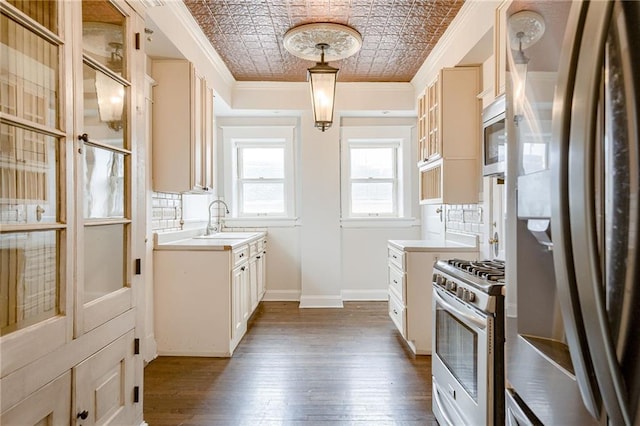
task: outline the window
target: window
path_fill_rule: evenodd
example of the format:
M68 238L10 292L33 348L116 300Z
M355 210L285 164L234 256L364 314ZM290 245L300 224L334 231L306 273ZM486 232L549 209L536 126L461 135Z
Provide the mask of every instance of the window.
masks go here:
M225 164L232 165L225 172L225 193L231 195L231 217L242 218L275 217L293 217L293 128L289 127L237 128L223 128L227 161Z
M397 151L399 147L399 143L392 141L371 142L367 141L362 142L352 141L349 145L349 216L397 216Z
M404 165L410 163L408 145L410 141L411 131L409 127L401 126L387 126L383 127L343 127L342 132L342 219L404 218L411 209L409 203L411 198L410 193L410 169Z

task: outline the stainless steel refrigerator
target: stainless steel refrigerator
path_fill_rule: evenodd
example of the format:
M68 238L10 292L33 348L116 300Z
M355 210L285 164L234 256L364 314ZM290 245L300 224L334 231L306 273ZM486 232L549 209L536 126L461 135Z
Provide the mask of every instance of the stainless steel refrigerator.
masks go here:
M538 9L546 25L543 50L511 48L508 93L509 110L507 183L510 200L507 214L508 226L514 237L507 248L507 298L518 305L508 313L506 343L507 425L640 425L640 108L640 1L513 2L509 14L520 8ZM518 99L517 61L524 53L529 65L523 99Z

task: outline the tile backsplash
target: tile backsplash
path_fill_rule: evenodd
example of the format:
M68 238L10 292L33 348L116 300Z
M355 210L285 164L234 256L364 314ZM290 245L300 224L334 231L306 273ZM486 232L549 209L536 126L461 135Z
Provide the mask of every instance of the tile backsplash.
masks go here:
M445 225L447 230L478 235L478 236L482 237L484 220L483 215L483 209L481 204L462 204L460 205L446 205L446 216Z
M168 231L181 230L183 226L183 206L181 194L170 193L154 192L152 195L152 220L151 225L152 231Z

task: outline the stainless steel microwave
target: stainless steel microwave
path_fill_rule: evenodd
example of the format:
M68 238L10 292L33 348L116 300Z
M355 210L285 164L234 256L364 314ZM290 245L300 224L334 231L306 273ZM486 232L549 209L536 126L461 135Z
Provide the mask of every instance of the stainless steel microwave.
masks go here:
M484 176L503 175L505 170L506 158L506 125L505 127L506 109L505 96L501 95L493 102L483 110L483 124L482 128L483 174Z

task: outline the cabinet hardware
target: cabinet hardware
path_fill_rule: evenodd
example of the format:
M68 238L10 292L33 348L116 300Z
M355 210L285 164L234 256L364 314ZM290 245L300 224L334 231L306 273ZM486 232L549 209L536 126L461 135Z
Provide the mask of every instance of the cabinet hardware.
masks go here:
M397 256L395 255L391 256L395 259L397 259Z
M78 140L85 142L89 142L89 137L87 133L84 133L78 136Z
M86 420L88 418L89 412L86 410L83 411L78 413L77 414L77 418L82 420Z
M138 403L139 401L139 390L140 390L139 386L135 386L133 390L134 395L133 396L133 401L134 403Z
M398 284L397 280L394 279L393 282L396 284Z
M393 310L393 311L396 316L398 313L396 309Z
M256 256L256 259L260 259L262 257L260 256Z
M135 260L135 275L140 275L141 273L141 260L142 259L138 258L136 259Z
M244 257L244 253L242 253L238 256L240 257Z
M135 48L136 50L140 50L141 46L140 39L140 33L138 32L136 33L135 34Z
M136 355L140 354L140 340L139 338L135 338L134 341L134 354Z
M245 271L246 267L244 266L242 266L241 269L241 271Z

